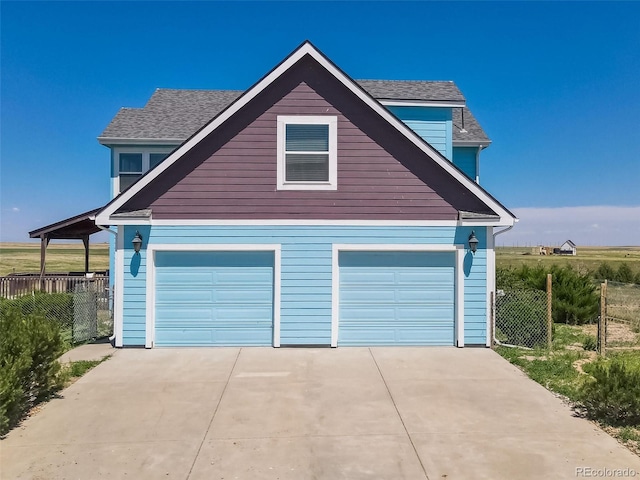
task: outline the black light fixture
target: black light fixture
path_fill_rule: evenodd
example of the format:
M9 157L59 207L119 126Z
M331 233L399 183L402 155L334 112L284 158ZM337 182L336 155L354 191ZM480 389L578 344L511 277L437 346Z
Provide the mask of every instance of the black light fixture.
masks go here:
M477 247L479 242L475 235L475 231L472 231L468 239L469 247L472 253L474 253L477 251Z
M135 253L139 253L141 248L142 242L142 237L138 230L136 233L132 241L133 246Z

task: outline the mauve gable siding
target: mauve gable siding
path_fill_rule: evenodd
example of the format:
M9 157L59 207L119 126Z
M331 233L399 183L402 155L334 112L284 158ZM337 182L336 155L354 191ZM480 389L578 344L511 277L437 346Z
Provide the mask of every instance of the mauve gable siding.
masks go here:
M458 209L476 211L485 207L415 147L411 145L382 120L372 115L370 110L313 61L306 61L283 76L201 142L124 206L123 210L151 207L154 219L341 219L456 220ZM336 191L280 191L276 189L277 115L334 115L338 117L338 187ZM452 205L452 198L461 205Z

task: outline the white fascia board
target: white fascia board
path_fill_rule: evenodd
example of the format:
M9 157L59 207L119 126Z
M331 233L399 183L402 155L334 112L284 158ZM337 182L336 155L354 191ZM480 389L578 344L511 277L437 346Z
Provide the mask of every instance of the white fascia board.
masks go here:
M172 145L179 145L186 139L182 138L150 138L146 139L142 138L136 138L134 139L130 138L108 137L98 137L99 143L105 146L145 145L150 146L156 145L160 146L165 145L169 146Z
M503 219L512 216L509 212L493 199L479 186L456 168L443 156L427 143L380 103L372 97L308 42L306 42L241 96L225 110L178 148L166 159L148 174L109 204L98 217L108 216L116 211L141 190L228 119L237 112L306 55L310 56L322 66L360 99L400 132L433 160L494 211Z
M483 142L471 140L472 141L453 141L452 144L453 147L479 147L483 149L488 147L492 142L491 141L485 142Z
M514 224L517 220L512 217L505 218L501 218L500 220L475 220L467 219L459 221L458 224L459 226L472 227L481 227L510 226Z
M475 221L467 220L462 221L456 220L338 220L314 219L303 220L289 219L254 219L250 220L218 219L178 219L174 220L166 219L157 220L146 218L135 219L131 218L124 219L115 217L97 216L94 221L99 225L140 225L163 226L335 226L390 227L459 227L504 226L513 225L514 221L496 220L479 220Z
M441 227L454 227L459 225L459 222L455 220L444 221L416 220L334 220L312 219L305 220L291 219L267 219L237 220L226 219L214 220L191 220L185 219L175 220L163 219L161 220L151 220L150 224L153 226L262 226L363 226L418 226Z
M152 221L149 217L139 218L125 218L112 217L110 218L106 216L102 215L95 216L95 223L102 226L113 225L152 225Z
M395 106L418 107L434 107L457 108L461 108L466 106L466 102L450 101L436 101L398 100L379 100L380 103L385 106Z

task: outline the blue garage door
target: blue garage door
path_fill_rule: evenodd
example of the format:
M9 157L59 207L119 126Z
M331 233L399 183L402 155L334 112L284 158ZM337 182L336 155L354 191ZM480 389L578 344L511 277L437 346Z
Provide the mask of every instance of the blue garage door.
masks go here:
M339 257L340 279L340 297L338 345L454 345L455 257L454 252L340 252Z
M235 346L254 345L272 345L274 252L164 252L156 252L155 331L155 346L194 346L217 345Z

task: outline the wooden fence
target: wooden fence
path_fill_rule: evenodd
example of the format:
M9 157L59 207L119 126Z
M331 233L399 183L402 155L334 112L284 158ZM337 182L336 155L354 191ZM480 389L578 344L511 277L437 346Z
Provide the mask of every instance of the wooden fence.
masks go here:
M28 275L11 275L0 277L0 297L7 298L14 298L34 292L57 293L71 293L75 291L76 286L91 284L95 287L95 291L104 295L108 295L109 285L109 278L108 274L96 273L88 277L84 275L46 275L41 278L39 274Z

